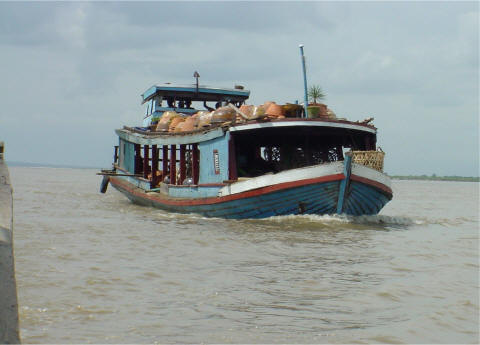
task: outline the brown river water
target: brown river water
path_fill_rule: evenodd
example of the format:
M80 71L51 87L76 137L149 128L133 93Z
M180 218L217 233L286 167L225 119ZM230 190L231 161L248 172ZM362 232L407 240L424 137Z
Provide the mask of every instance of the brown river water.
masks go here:
M479 183L464 182L393 181L394 198L378 216L350 218L343 216L296 216L236 221L175 214L132 204L112 187L104 196L98 192L101 179L95 170L9 167L14 191L14 237L21 338L24 343L479 343Z

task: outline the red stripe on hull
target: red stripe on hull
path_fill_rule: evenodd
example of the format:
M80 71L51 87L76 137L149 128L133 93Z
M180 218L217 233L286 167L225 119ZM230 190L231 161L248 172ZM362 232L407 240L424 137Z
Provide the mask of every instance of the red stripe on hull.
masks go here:
M369 179L356 175L352 174L350 178L351 178L351 180L366 184L374 187L386 193L390 198L391 199L393 195L391 188L379 182Z
M286 189L304 186L306 185L326 182L337 181L344 179L344 174L335 174L317 178L307 179L298 181L281 183L276 185L268 186L236 194L220 197L213 197L190 200L177 200L156 194L147 194L141 189L134 186L130 183L126 182L114 177L110 177L110 182L115 186L131 194L141 198L152 200L152 201L168 205L181 206L189 206L215 204L246 198L254 197Z

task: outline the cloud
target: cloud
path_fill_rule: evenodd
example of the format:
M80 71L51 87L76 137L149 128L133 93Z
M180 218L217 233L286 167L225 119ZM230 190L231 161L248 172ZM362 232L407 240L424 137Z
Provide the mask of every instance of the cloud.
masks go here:
M262 103L266 100L290 102L303 99L303 84L298 43L305 44L309 84L320 84L327 94L327 103L340 116L356 120L373 115L379 128L379 144L387 150L387 171L394 173L408 167L408 172L434 173L477 174L479 165L471 157L478 157L478 19L478 3L384 2L44 2L22 3L0 2L0 73L6 82L0 84L0 98L3 110L0 114L0 136L10 143L11 159L63 163L54 160L71 160L71 150L86 163L90 159L108 167L114 140L113 129L125 124L135 125L141 122L140 94L153 84L165 82L192 83L195 69L201 74L200 83L229 87L239 82L251 90L251 103ZM439 158L438 151L456 158L454 166ZM49 145L43 156L40 142ZM20 150L20 132L23 144L31 148ZM85 133L93 133L88 141L83 140ZM454 129L460 136L453 136L449 129ZM470 144L459 143L459 137ZM419 158L419 146L424 152ZM425 162L424 156L433 157Z

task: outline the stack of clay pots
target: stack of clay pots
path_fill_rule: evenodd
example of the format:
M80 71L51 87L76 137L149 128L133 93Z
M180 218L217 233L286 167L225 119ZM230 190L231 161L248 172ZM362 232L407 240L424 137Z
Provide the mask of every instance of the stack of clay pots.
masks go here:
M217 114L216 121L211 120L214 112L201 111L191 116L187 116L171 111L167 111L162 116L153 131L160 132L176 133L183 132L189 132L208 127L213 123L217 122L226 122L222 120L224 116L228 118L232 118L232 114L228 115L219 111Z
M180 117L180 114L177 113L173 111L166 111L168 112L164 112L157 125L155 129L155 131L164 132L168 132L171 124L174 118Z
M206 111L200 111L191 116L183 115L173 111L166 111L152 130L159 132L177 133L182 132L190 132L207 128L213 125L224 124L233 125L249 121L262 120L273 120L284 119L287 117L300 117L303 110L302 106L298 104L290 104L280 105L272 101L270 101L258 106L252 105L243 105L238 109L229 106L221 107L212 112ZM335 112L323 105L320 112L317 116L332 119L336 118Z

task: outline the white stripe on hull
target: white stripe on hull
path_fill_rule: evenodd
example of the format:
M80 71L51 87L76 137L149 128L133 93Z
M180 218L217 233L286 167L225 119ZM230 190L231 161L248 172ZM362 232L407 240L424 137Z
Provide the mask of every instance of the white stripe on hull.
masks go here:
M354 163L352 163L351 170L351 174L371 180L379 183L382 184L391 189L391 179L385 174L376 170L360 164Z
M329 163L308 167L288 170L273 174L264 175L248 179L248 180L236 182L222 188L219 192L218 196L224 196L243 192L269 186L289 182L298 181L343 173L343 162L337 162Z

